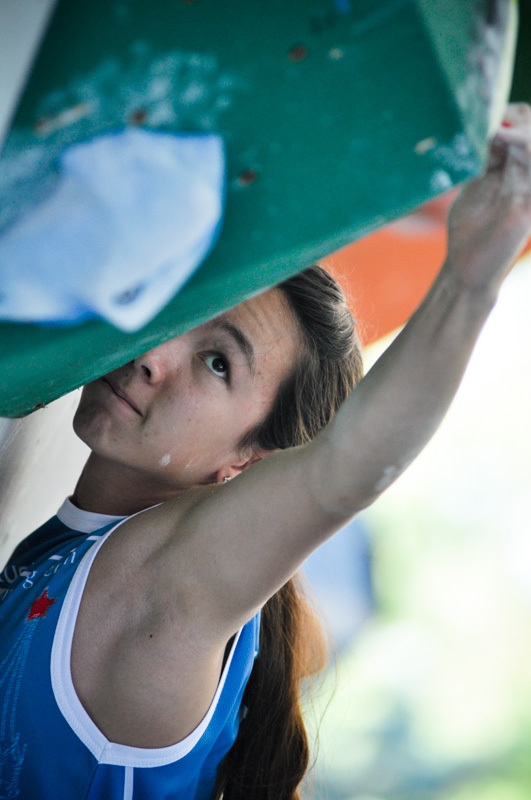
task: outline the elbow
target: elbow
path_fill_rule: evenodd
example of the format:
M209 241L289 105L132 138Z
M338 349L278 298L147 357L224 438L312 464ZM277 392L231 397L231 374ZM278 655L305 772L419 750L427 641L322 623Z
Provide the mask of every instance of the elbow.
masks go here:
M326 495L328 500L326 510L327 516L339 520L349 520L358 513L373 504L404 471L404 466L394 466L390 465L379 470L376 475L365 473L362 479L349 480L337 482Z

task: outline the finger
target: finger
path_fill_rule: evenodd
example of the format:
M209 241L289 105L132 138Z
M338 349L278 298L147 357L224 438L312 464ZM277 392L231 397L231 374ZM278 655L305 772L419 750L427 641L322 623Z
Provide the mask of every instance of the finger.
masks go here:
M512 148L516 150L520 149L523 153L531 150L531 128L519 129L514 128L508 129L504 129L497 134L492 141L495 143L497 148L505 149Z
M491 141L498 145L502 142L512 143L531 139L531 108L528 104L522 103L517 103L508 105L499 129Z
M504 127L503 125L491 141L487 169L490 170L503 166L509 156L509 153L513 153L515 157L522 161L531 153L531 115L529 122L523 122L516 126L512 126L512 123L507 123Z
M491 172L502 168L506 160L508 147L507 143L502 136L496 135L490 142L488 158L486 166L486 172Z
M518 206L529 203L531 195L531 142L529 147L522 147L521 144L508 146L506 161L503 173L503 179L501 187L501 196L512 196L515 205Z
M505 127L510 127L531 124L531 107L525 103L513 103L508 105L503 117L502 126Z

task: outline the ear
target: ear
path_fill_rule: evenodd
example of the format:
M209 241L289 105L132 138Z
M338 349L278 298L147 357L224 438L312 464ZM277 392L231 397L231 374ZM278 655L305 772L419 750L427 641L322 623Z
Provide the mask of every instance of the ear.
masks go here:
M255 450L247 459L243 458L241 463L234 464L230 466L226 466L219 469L216 474L216 483L222 483L228 481L236 477L255 463L270 455L280 451L277 449L275 450L261 450L257 452Z

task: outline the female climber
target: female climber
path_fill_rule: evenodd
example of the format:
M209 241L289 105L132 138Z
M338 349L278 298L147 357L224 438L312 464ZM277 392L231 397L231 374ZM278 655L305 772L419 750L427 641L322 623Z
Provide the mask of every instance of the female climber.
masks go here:
M0 585L0 797L86 799L295 800L308 760L308 747L299 705L300 681L320 665L311 616L292 579L305 557L381 494L407 467L434 433L450 403L504 277L526 241L531 229L531 109L519 104L509 108L499 133L493 139L485 175L467 184L450 212L447 258L429 294L388 350L364 378L354 324L338 287L325 271L315 266L193 330L163 344L86 386L74 422L75 431L92 450L73 495L53 518L16 548Z

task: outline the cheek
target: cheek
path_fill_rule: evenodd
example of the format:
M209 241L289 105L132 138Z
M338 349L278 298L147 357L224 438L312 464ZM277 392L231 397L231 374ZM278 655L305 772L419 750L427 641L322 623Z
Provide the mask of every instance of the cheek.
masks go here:
M258 419L262 419L269 411L272 407L278 390L278 382L272 378L268 379L259 371L256 376L256 381L257 387L253 407Z

